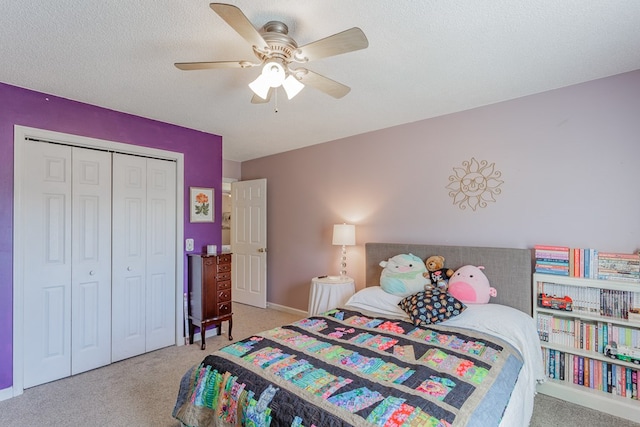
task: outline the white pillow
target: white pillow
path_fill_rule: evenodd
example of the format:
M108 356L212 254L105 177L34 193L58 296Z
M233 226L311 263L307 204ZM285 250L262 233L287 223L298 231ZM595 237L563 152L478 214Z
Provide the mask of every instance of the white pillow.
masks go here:
M407 314L397 305L403 298L403 296L395 295L386 292L379 286L372 286L363 289L354 294L347 302L346 305L353 308L365 310L382 315L388 316L399 317L403 319L408 319Z

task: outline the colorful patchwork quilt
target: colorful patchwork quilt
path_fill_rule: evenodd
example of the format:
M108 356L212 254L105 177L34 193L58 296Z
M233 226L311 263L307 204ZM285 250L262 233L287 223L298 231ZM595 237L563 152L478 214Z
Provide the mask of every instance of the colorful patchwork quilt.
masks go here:
M173 415L185 426L422 426L495 426L499 424L523 364L522 356L506 342L486 334L446 326L446 322L425 327L398 320L345 309L336 309L323 314L260 333L232 344L206 357L200 365L192 368L183 376Z

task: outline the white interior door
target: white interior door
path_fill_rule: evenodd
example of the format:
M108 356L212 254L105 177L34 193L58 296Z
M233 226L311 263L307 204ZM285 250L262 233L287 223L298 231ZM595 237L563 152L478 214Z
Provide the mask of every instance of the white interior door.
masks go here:
M111 154L107 152L72 147L72 264L71 287L71 348L71 375L109 364L111 360Z
M23 229L26 241L32 242L24 256L24 332L30 338L24 341L24 365L38 369L24 369L24 386L29 387L106 365L111 361L110 311L111 289L111 165L109 153L34 141L25 141L22 174Z
M24 340L24 387L29 387L69 376L71 371L71 191L71 147L35 142L24 142L21 184L24 241L31 242L20 255L24 260L23 265L24 319L24 333L28 338Z
M147 238L146 275L147 279L146 294L146 343L145 347L147 352L175 344L175 320L176 312L175 289L175 275L176 271L175 260L176 224L175 206L176 202L176 162L152 159L147 159Z
M113 153L113 277L112 306L112 361L117 361L170 345L175 344L175 285L175 250L176 228L175 206L176 200L176 168L173 162Z
M266 274L267 266L267 196L266 179L233 182L231 186L232 204L231 229L231 245L233 253L232 268L232 297L234 301L263 308L266 308L267 292Z

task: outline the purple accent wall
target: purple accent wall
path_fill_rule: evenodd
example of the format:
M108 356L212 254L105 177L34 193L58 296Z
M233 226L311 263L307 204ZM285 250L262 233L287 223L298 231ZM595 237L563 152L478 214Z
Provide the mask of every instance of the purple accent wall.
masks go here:
M13 285L13 202L14 172L13 161L14 125L19 125L117 142L184 153L184 238L194 238L197 251L207 244L220 244L221 228L218 223L189 223L188 199L189 193L188 188L192 186L215 188L215 218L221 218L222 142L223 137L61 98L0 83L0 390L11 387L13 375L12 371ZM185 276L187 270L185 256Z

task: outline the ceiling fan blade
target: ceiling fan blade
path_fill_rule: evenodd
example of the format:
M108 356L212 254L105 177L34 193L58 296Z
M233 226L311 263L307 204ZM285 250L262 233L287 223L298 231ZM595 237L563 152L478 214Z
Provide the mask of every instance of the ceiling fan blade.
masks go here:
M251 103L256 104L260 104L267 103L270 101L274 88L270 88L267 95L266 99L264 99L259 96L254 94L251 100Z
M210 69L233 68L246 68L256 66L261 64L252 63L248 61L216 61L212 62L195 62L175 63L174 65L178 68L182 70L197 70Z
M296 59L303 61L309 61L350 52L366 48L368 47L368 41L365 35L360 28L355 27L350 29L316 41L298 48L295 54Z
M254 46L262 50L268 49L268 45L258 31L238 7L229 4L217 3L211 3L210 6L218 15L240 35L253 46Z
M310 86L331 96L338 99L343 97L349 93L351 89L347 86L321 75L306 69L298 68L294 70L295 74L303 84Z

